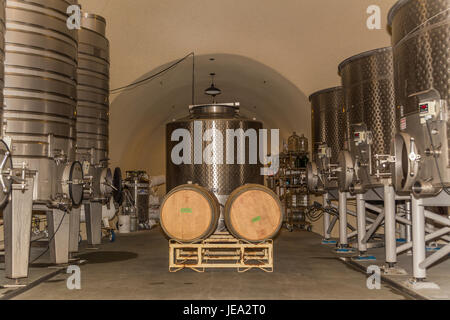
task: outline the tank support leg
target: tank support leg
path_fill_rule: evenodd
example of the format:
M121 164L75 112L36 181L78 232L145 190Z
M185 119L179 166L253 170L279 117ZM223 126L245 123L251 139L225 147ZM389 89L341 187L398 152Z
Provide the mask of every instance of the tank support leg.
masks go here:
M101 225L102 227L102 207L101 203L95 202L90 202L85 204L86 229L87 233L87 238L88 244L93 246L101 244L102 234Z
M362 241L366 235L366 209L364 195L362 194L357 194L356 196L357 214L357 231L358 247L359 255L364 255L367 251L367 242Z
M395 200L395 192L393 187L385 184L384 189L384 199L385 221L385 245L386 263L389 268L394 267L397 262L396 247L396 223Z
M27 179L27 184L29 187L24 190L19 186L13 185L13 189L8 203L4 211L4 219L5 263L5 273L7 278L15 279L28 278L28 271L30 247L33 198L32 191L33 193L33 179Z
M405 206L406 214L405 218L409 221L411 221L411 200L407 200L406 202L405 200ZM410 225L406 225L406 243L408 243L412 242L412 226ZM410 250L406 253L411 254L412 254L412 250Z
M439 289L439 286L434 283L425 281L427 274L426 268L422 264L426 257L425 225L425 210L422 199L418 199L412 196L411 207L412 225L412 229L413 273L413 278L406 284L415 289Z
M324 231L324 240L328 241L329 240L331 239L331 234L328 232L330 224L330 214L326 212L325 211L323 215ZM324 194L323 197L323 206L324 208L328 208L329 206L329 202L328 204L329 199L327 198L329 198L328 194Z
M339 191L339 202L338 206L339 216L339 244L336 250L337 253L349 253L353 251L349 248L348 242L347 223L347 193Z
M52 239L49 244L50 248L50 259L51 263L56 264L67 264L69 261L69 242L70 214L63 211L56 209L47 212L48 230L50 239Z
M76 207L78 208L73 208L70 215L70 221L69 242L69 253L77 253L79 250L79 241L80 225L80 221L81 207Z

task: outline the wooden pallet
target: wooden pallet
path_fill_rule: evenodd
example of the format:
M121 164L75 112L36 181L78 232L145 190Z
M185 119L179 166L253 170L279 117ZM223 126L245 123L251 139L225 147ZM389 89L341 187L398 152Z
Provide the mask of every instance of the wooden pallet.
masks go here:
M244 240L237 239L228 233L221 232L213 235L208 239L192 243L184 243L174 240L169 240L169 272L176 272L187 268L201 273L210 268L235 268L238 272L242 273L252 269L260 269L266 272L273 272L273 241L271 240L256 244L250 243Z

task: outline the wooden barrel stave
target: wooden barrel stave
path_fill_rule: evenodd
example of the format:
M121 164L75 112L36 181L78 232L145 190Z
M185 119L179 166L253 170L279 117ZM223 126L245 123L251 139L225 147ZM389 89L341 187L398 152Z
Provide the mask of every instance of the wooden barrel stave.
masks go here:
M165 197L160 208L160 216L161 226L164 232L169 238L182 242L195 242L207 238L213 234L217 228L220 215L220 205L215 195L207 189L198 185L190 184L179 186L170 191Z
M253 242L261 242L275 237L281 229L283 218L281 203L276 194L271 190L262 185L248 184L237 189L231 193L225 206L224 215L226 225L229 232L237 238Z

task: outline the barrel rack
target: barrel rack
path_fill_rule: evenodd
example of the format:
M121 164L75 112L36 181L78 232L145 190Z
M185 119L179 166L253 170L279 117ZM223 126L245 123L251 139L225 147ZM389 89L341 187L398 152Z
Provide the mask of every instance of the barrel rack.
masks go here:
M244 240L237 239L227 232L214 233L210 238L191 243L182 243L176 240L169 240L169 272L177 272L183 269L191 269L202 274L206 269L219 268L235 268L240 274L251 269L260 269L266 272L273 272L273 240L268 240L257 244L248 242Z

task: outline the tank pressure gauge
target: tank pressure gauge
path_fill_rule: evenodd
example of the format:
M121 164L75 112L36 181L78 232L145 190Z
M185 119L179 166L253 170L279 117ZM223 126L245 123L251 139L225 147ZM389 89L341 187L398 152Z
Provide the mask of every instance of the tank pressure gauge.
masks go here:
M83 173L86 177L87 176L89 175L90 167L90 163L87 161L83 161L82 166Z
M319 147L318 150L318 155L321 159L322 158L327 156L327 148L322 146L323 147Z
M372 142L372 136L370 131L355 131L354 134L354 141L357 146L358 146L364 143L367 144L371 144Z
M426 124L427 121L437 119L438 111L439 113L438 106L436 102L437 101L431 101L427 102L423 102L419 104L420 122L422 124Z

